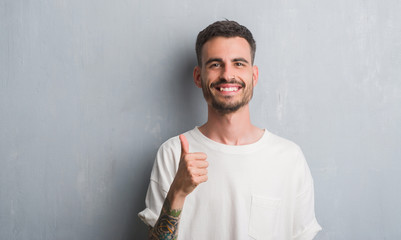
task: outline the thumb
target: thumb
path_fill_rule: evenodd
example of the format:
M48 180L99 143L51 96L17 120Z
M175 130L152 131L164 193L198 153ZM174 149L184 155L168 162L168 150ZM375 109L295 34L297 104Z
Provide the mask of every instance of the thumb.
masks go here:
M181 143L181 154L188 153L189 151L189 144L186 138L182 133L180 136L179 134L179 138Z

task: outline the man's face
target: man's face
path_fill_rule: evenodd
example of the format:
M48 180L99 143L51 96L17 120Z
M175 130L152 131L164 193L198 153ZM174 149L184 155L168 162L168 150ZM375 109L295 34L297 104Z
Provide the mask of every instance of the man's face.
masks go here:
M208 104L217 111L224 114L235 112L242 107L248 104L253 94L253 88L257 81L258 77L258 71L257 67L252 65L251 58L251 51L249 43L243 38L239 37L233 37L229 38L221 37L215 37L205 43L202 49L202 66L195 67L194 74L194 80L197 86L202 88L203 94Z

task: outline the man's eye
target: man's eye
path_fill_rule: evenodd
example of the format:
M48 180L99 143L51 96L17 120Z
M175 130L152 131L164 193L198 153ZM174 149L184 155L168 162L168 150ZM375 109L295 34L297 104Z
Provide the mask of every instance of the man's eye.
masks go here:
M220 64L218 63L212 63L210 66L214 68L219 67L220 67Z
M244 66L244 64L240 62L235 63L236 66Z

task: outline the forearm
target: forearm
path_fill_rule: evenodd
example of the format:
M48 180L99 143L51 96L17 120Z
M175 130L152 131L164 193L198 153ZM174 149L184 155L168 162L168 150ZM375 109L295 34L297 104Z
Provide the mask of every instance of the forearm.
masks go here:
M149 240L177 239L178 235L178 229L179 223L184 201L181 197L173 197L171 193L169 193L164 202L159 218L154 227L149 229Z

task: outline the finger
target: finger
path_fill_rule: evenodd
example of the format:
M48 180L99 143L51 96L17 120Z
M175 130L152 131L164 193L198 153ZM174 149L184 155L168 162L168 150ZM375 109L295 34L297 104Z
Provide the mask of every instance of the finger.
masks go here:
M198 160L205 160L207 159L207 155L205 153L201 152L197 152L195 153L191 153L193 154L195 159Z
M210 165L209 164L208 162L203 160L198 160L200 161L196 161L193 163L194 167L201 168L206 168Z
M196 162L199 162L206 161L207 157L205 154L201 153L186 153L183 159L184 159L188 162L190 166L194 164L196 164Z
M181 154L185 154L189 152L189 144L186 138L182 133L180 136L179 134L179 138L181 143Z
M194 177L194 181L198 184L205 182L208 180L208 176L206 175L202 175L200 176Z
M190 172L195 176L201 176L206 175L208 174L208 170L205 168L197 168L195 169L194 169Z

